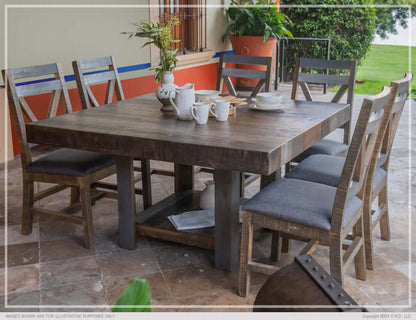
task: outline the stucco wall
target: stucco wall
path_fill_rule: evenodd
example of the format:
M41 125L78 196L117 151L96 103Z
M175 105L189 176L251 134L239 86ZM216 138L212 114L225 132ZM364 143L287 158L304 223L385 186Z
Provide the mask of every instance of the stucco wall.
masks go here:
M130 40L120 32L134 30L133 22L149 19L148 0L125 0L121 1L109 0L91 1L69 0L24 1L0 0L0 16L4 17L5 10L4 5L35 5L39 4L62 5L112 5L116 6L129 5L144 5L144 8L85 8L61 8L45 7L39 8L9 7L7 11L7 67L15 67L57 62L62 64L65 75L72 74L71 62L76 59L82 59L110 55L115 56L118 67L139 65L150 62L150 49L140 47L146 40L137 38ZM221 37L226 25L226 19L223 8L208 8L207 27L207 39L208 49L218 52L230 50L229 44L221 42ZM131 78L153 74L147 70L140 70L121 74L122 79ZM0 69L5 67L4 50L0 50ZM4 24L0 22L0 41L4 44ZM224 0L209 1L209 5L224 5ZM75 83L71 83L68 87L73 87Z

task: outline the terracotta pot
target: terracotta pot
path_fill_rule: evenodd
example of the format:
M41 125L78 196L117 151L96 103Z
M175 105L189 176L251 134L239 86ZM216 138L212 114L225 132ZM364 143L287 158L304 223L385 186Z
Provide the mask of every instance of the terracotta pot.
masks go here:
M276 47L276 38L270 38L263 43L264 37L262 36L242 36L230 35L230 39L233 49L234 54L240 55L255 56L272 56L273 51ZM237 81L237 88L254 88L258 81L254 79L246 79L239 78ZM266 70L265 66L253 66L241 65L241 69L262 70ZM239 68L239 65L236 66Z

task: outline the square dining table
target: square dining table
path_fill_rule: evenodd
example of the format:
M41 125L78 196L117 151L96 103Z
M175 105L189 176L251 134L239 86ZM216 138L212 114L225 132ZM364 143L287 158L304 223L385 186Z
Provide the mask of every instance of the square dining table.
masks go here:
M199 125L194 121L177 120L175 113L161 112L159 103L152 94L138 97L27 124L26 131L29 142L112 154L116 156L118 195L118 209L120 233L120 246L127 249L135 249L137 232L147 236L215 249L215 268L232 272L238 267L239 253L239 217L241 172L261 174L263 187L280 176L280 168L296 156L348 121L350 105L346 104L289 100L283 102L284 108L279 112L253 111L247 106L237 108L236 114L229 117L228 121L220 122L211 117L206 125ZM137 215L135 201L133 158L167 161L175 163L175 193ZM177 232L165 218L170 214L198 208L199 192L193 190L193 166L214 168L215 192L215 227L212 232Z

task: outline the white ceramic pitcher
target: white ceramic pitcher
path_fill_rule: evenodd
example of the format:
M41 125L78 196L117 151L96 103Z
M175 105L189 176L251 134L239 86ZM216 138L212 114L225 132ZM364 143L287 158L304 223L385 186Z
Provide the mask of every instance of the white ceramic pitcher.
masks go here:
M178 119L185 120L192 120L193 118L191 112L192 107L195 102L195 97L194 84L188 83L183 86L170 91L169 94L169 100L176 111ZM175 101L172 100L175 93Z

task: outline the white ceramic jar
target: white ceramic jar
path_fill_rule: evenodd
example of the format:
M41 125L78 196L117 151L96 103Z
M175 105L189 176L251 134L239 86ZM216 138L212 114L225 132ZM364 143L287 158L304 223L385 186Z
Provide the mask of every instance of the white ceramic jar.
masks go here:
M205 188L202 192L200 198L200 208L203 209L214 209L215 207L215 185L214 180L209 180L205 182L206 187Z

